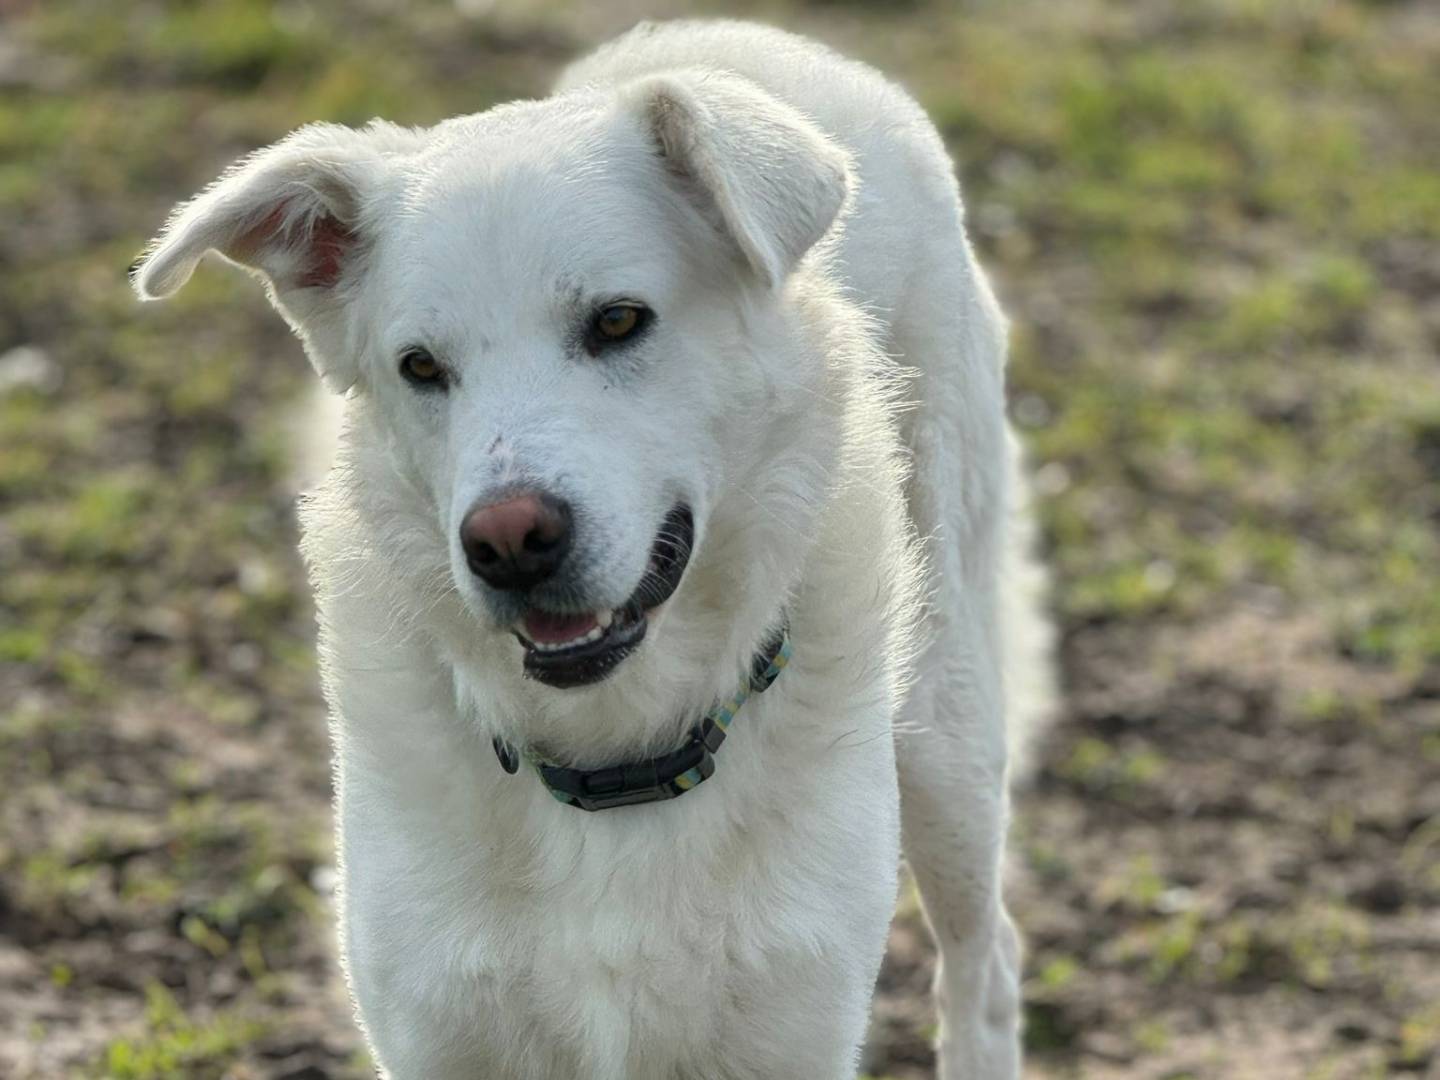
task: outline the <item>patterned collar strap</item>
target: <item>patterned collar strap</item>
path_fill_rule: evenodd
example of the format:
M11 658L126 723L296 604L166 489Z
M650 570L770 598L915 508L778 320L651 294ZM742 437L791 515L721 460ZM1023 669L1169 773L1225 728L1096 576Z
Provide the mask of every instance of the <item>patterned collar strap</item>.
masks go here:
M566 805L592 811L672 799L690 791L714 773L714 756L725 739L732 721L750 695L766 691L789 662L792 649L787 627L782 626L755 656L750 675L731 697L712 708L692 730L689 739L681 748L658 757L589 770L556 766L529 754L524 755L553 797ZM522 756L515 748L497 737L494 741L495 752L505 772L516 773Z

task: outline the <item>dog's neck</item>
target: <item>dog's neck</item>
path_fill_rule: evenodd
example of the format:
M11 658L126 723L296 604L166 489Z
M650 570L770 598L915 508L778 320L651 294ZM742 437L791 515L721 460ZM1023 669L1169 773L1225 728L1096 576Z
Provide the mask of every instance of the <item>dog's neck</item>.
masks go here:
M507 773L516 774L522 760L527 760L546 789L560 803L589 812L674 799L696 788L715 772L715 757L728 734L731 725L752 693L764 693L787 666L792 649L784 619L755 654L746 677L735 692L711 708L690 730L683 746L662 755L622 761L595 769L570 768L549 762L540 753L519 749L497 735L492 742L498 760Z

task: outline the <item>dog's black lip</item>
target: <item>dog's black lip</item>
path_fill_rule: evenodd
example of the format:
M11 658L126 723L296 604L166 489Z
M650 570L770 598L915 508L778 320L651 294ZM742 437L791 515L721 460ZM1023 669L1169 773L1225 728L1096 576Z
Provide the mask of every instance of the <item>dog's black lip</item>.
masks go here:
M648 626L648 613L667 601L677 589L688 565L694 541L693 513L684 503L674 506L662 523L652 544L645 575L601 639L564 649L541 651L517 634L524 649L524 671L526 676L556 688L570 688L595 683L607 677L644 639Z

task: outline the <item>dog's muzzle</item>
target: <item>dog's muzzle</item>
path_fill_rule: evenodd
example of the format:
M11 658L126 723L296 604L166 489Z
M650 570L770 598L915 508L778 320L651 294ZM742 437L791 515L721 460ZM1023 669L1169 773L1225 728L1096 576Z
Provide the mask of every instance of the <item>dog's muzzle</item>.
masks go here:
M693 551L695 532L693 513L684 503L674 506L656 531L643 576L627 600L619 607L600 611L551 608L532 598L531 589L545 578L523 587L528 596L525 610L511 627L524 649L524 669L526 676L559 689L583 686L602 680L641 643L647 631L649 614L666 602L679 587ZM527 505L519 510L505 508L500 529L508 539L506 550L520 569L509 572L523 580L528 568L549 566L545 576L555 573L570 544L568 509L543 520Z

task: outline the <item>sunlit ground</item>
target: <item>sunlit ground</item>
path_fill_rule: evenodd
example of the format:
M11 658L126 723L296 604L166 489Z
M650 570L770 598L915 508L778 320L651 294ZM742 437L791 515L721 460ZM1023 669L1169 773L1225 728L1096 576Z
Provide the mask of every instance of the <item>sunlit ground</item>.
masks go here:
M1377 1077L1440 1067L1440 301L1440 9L1415 2L914 3L759 3L729 7L817 34L897 75L928 107L958 156L974 237L1014 319L1013 410L1032 450L1064 644L1068 711L1046 746L1038 786L1017 802L1013 907L1028 936L1027 1036L1037 1077ZM123 271L168 210L239 155L308 120L428 122L542 90L564 60L634 20L639 6L300 2L0 3L0 1071L17 1078L368 1077L330 946L328 771L305 585L295 553L284 420L309 378L299 348L241 275L206 268L173 305L138 308ZM909 904L899 917L865 1069L898 1080L929 1075L928 950Z

